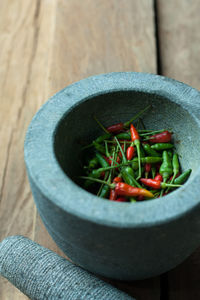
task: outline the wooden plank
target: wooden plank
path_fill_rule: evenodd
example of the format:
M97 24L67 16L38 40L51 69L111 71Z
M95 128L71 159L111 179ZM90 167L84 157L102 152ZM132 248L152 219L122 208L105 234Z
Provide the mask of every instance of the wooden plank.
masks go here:
M184 82L200 90L200 60L199 56L200 48L200 30L199 32L200 22L199 16L200 8L200 0L195 0L191 1L185 0L157 0L158 16L158 22L161 62L161 66L162 74ZM199 287L200 275L200 247L183 263L168 273L168 283L167 283L169 290L167 299L172 300L200 299L200 291Z
M36 212L26 175L23 154L23 146L25 134L28 125L33 115L47 97L46 91L48 76L50 53L53 34L54 14L54 7L55 1L42 0L19 0L17 1L7 0L5 1L0 1L0 42L1 46L0 51L0 96L1 102L0 117L1 121L0 134L1 143L0 158L0 185L1 189L0 200L0 240L9 235L21 234L33 238ZM23 295L6 280L0 278L0 299L7 300L20 300L28 298Z
M200 0L195 0L191 1L185 0L157 0L158 12L158 23L159 31L160 49L162 69L162 73L165 75L184 82L196 88L200 88L200 71L199 73L200 60L199 56L200 50L200 33L199 29L200 25L200 20L199 16L200 8Z
M86 0L82 1L78 0L60 0L57 2L54 44L52 52L52 61L48 91L51 95L66 86L85 77L96 74L115 71L131 71L156 72L156 55L154 31L154 20L153 1L149 0L112 0L108 1L104 0ZM151 300L160 299L160 285L159 278L152 278L154 279L136 282L126 282L108 281L140 300L146 299ZM40 243L53 250L58 251L57 247L42 225L39 217L36 219L35 240Z

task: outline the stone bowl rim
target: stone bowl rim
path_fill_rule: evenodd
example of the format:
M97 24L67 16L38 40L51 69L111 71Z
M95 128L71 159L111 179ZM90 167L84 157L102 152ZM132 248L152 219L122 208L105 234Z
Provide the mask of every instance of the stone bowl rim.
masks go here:
M158 199L135 203L124 203L114 202L102 199L84 190L75 183L64 173L55 156L54 147L54 136L58 125L67 112L71 110L76 106L89 99L102 94L119 91L135 91L156 94L180 105L193 117L200 128L200 92L184 83L162 76L148 73L128 72L115 72L88 77L68 86L53 96L41 107L32 120L27 131L24 148L24 154L28 175L43 195L56 207L78 217L88 221L108 226L123 228L142 227L155 226L162 223L167 223L182 217L195 209L200 202L198 183L200 179L200 166L195 172L195 176L175 192L165 196L165 201Z

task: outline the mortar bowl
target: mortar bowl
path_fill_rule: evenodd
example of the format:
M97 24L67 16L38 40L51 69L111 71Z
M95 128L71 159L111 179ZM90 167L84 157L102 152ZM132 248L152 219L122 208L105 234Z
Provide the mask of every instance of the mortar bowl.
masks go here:
M99 75L87 78L69 86L56 94L46 102L34 117L27 132L25 143L25 161L29 180L36 205L39 213L48 231L56 243L72 261L87 270L106 277L123 280L134 280L147 278L158 275L175 267L190 255L200 245L200 167L200 93L188 85L165 77L146 73L120 72ZM152 109L144 115L143 120L148 129L155 129L168 128L172 129L175 146L180 156L180 162L183 171L189 168L193 170L189 180L180 188L164 197L156 199L134 203L123 203L111 201L97 197L81 188L77 179L81 172L80 165L81 141L89 143L102 132L93 118L94 113L105 126L129 120L132 116L151 103Z

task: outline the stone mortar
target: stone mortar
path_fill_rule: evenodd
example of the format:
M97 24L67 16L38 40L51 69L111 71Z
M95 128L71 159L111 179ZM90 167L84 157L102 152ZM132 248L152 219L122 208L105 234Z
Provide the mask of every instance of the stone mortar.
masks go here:
M158 275L169 270L179 264L194 251L200 245L200 220L199 216L200 202L200 170L199 166L200 160L199 152L200 146L200 93L186 84L161 76L151 74L127 72L98 75L82 80L63 89L46 102L34 117L27 132L25 144L25 158L30 184L38 211L48 231L57 244L72 261L91 272L115 279L126 280L142 279ZM177 150L181 157L182 169L193 168L192 175L185 185L163 198L136 203L118 203L102 199L82 189L78 184L77 177L80 173L80 164L81 140L89 142L102 132L92 117L94 113L105 126L128 119L148 104L152 104L153 109L142 118L149 129L171 128L174 132L174 139Z

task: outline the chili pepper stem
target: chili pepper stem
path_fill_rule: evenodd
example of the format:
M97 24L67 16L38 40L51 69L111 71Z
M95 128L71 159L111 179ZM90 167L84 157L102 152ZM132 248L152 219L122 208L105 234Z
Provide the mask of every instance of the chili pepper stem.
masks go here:
M115 188L115 185L113 184L111 184L106 181L91 177L85 176L79 176L79 178L84 179L88 179L95 182L106 184L112 188Z
M94 114L93 117L94 119L101 128L105 133L109 134L108 130L105 128L97 118Z
M133 117L133 118L128 121L124 123L124 127L129 127L132 122L137 119L149 109L151 108L151 105L148 105L147 107L142 110L134 116Z
M122 149L122 148L116 136L115 139L122 154L124 164L126 162L127 162L124 152Z
M137 181L140 177L141 179L141 159L140 146L140 142L138 139L136 142L135 140L136 150L137 148L138 159L139 173L137 178L136 179Z

